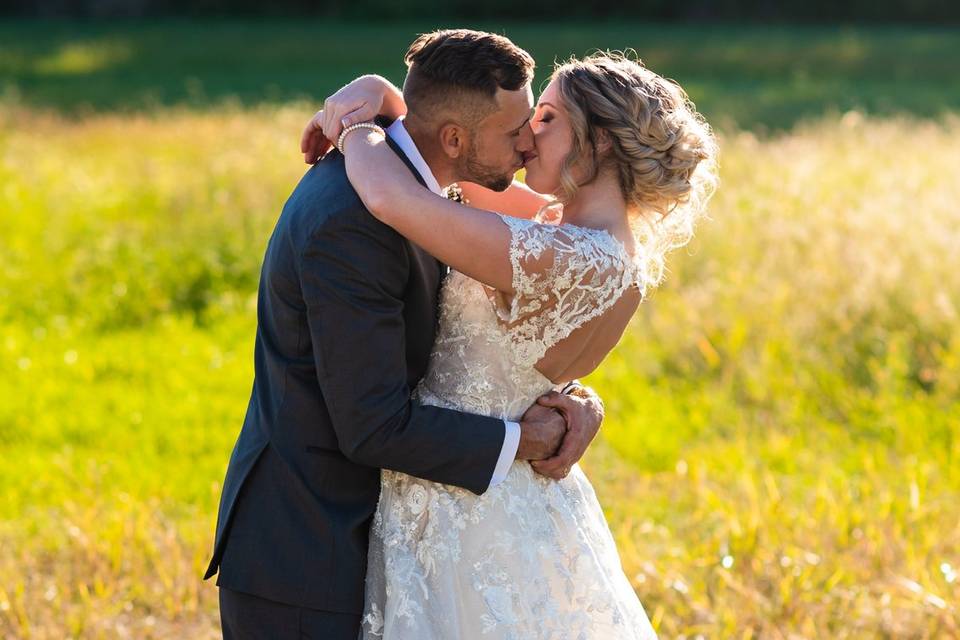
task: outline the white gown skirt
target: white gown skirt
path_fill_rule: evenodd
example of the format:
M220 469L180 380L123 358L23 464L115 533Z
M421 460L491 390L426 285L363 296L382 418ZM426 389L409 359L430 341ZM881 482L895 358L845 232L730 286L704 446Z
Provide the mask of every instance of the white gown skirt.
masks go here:
M392 471L382 472L382 491L371 532L362 638L394 640L532 640L536 639L607 640L656 638L655 633L621 566L615 543L591 484L578 465L560 482L539 476L527 462L516 461L504 481L480 496L456 487L426 481Z

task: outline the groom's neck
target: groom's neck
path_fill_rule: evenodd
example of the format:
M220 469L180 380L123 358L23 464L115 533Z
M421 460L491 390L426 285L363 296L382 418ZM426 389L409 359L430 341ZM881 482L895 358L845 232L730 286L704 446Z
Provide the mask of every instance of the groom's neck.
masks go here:
M455 173L453 164L450 159L442 150L436 140L436 136L432 130L414 119L412 121L408 114L404 121L404 126L430 170L441 187L445 187L458 180L458 176Z

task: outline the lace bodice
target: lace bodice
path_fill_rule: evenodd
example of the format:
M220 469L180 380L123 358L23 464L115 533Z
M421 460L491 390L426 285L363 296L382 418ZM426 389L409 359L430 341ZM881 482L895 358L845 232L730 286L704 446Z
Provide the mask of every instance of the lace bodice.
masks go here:
M607 311L638 278L638 268L622 244L606 231L570 225L550 225L531 220L500 216L511 232L510 256L514 294L506 295L454 271L445 279L441 289L439 328L427 372L415 392L421 402L516 421L539 396L556 386L534 367L549 350L585 323Z

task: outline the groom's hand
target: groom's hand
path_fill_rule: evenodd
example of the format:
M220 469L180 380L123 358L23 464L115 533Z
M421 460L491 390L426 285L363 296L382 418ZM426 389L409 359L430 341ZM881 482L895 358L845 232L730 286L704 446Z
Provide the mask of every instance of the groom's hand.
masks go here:
M560 448L554 456L544 460L536 460L531 463L534 469L539 473L557 480L562 479L568 475L573 464L579 461L596 435L604 417L603 404L599 397L590 388L580 387L570 394L565 394L552 391L538 399L537 405L554 409L564 416L568 428Z
M566 422L561 413L551 408L534 403L523 416L520 423L521 435L516 457L519 460L541 460L549 458L556 453L567 429Z

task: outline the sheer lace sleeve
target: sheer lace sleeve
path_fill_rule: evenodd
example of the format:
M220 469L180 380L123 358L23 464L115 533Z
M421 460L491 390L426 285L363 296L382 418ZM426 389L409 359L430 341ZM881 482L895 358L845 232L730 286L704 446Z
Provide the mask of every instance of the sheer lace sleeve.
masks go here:
M551 225L525 219L500 216L511 231L510 259L513 273L513 294L490 290L490 294L500 321L506 327L522 362L533 366L552 347L567 337L575 330L608 310L637 279L637 268L623 247L609 232L570 225Z

